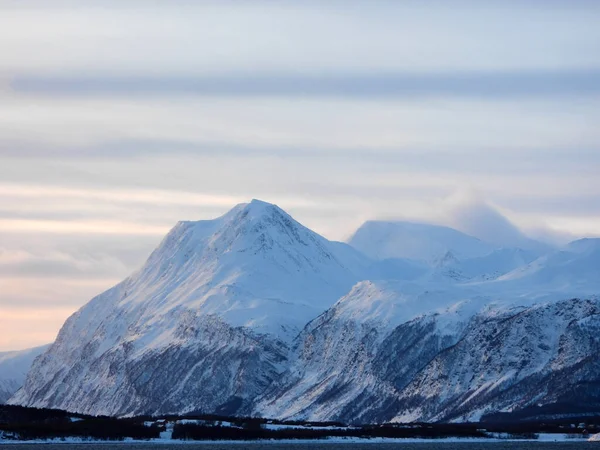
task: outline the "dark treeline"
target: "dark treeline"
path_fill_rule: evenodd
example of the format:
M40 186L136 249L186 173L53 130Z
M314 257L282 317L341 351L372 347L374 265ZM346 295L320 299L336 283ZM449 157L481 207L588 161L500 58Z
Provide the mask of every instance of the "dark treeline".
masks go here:
M433 438L456 437L486 437L485 433L477 429L475 424L445 424L405 426L384 425L380 426L370 426L326 429L320 428L302 428L270 429L257 422L245 422L242 428L218 426L208 426L196 424L176 424L173 433L173 438L183 440L247 440L270 439L321 439L330 437L383 438Z
M296 420L280 420L255 417L233 416L228 416L212 414L203 414L199 412L192 412L183 416L175 415L170 415L160 416L160 419L164 419L168 421L175 421L185 419L202 421L215 425L220 423L227 422L240 427L244 427L249 424L253 424L253 426L271 424L294 426L340 427L347 427L348 425L344 423L335 421L320 422L316 422ZM156 420L158 417L148 416L138 416L137 419L145 421L149 421Z
M57 420L75 416L80 418L91 417L83 415L69 413L65 411L59 410L40 408L31 408L19 406L0 404L0 424L15 422L36 422L55 419Z
M570 421L589 422L600 426L600 405L595 402L584 403L584 402L571 403L565 402L559 402L551 404L539 406L532 406L513 412L498 412L485 415L482 418L482 422L489 423L499 423L532 422L536 423L547 422L551 423L556 422L564 423Z
M290 422L248 417L234 417L200 414L181 416L119 418L87 416L58 410L27 408L16 406L0 405L0 431L4 432L4 438L24 440L45 439L57 439L75 437L99 440L120 440L126 438L142 440L158 438L170 421L173 433L171 438L181 440L247 440L270 439L320 439L330 437L367 438L403 438L490 437L501 433L512 438L535 438L537 433L553 433L585 435L600 432L600 415L596 414L568 418L536 420L514 420L514 416L506 415L487 416L485 422L475 423L427 423L350 426L335 422L324 423L296 421ZM277 429L271 425L285 425L289 427Z
M9 436L17 436L21 440L50 439L58 439L70 437L76 437L103 440L119 440L129 437L137 439L145 439L158 438L160 431L159 426L147 427L137 419L121 419L106 417L96 417L69 413L64 411L48 409L29 408L7 405L0 405L0 430Z
M99 418L75 422L69 420L57 422L16 423L4 425L0 425L0 429L6 432L17 435L20 440L53 439L57 439L73 437L94 439L99 440L122 440L126 438L141 439L150 439L159 437L160 430L156 427L147 427L143 425L118 419Z

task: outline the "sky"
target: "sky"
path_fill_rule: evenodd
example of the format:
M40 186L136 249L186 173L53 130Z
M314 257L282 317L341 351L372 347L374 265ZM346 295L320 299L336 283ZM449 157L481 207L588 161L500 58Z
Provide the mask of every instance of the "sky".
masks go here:
M0 0L0 351L20 349L51 342L65 319L91 298L135 271L176 221L213 218L254 197L280 205L302 223L329 238L344 241L367 219L397 219L447 224L483 237L520 233L558 245L581 236L600 236L600 4L597 0L384 1L322 0L173 1L20 1Z

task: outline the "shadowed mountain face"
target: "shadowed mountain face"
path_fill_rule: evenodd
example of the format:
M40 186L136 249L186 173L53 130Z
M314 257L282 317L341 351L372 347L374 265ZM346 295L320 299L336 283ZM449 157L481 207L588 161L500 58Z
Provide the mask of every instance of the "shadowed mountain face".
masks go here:
M542 256L516 247L499 248L451 229L414 224L366 224L351 241L356 246L329 241L301 225L275 205L257 201L239 205L217 220L178 223L139 271L86 305L66 321L55 343L35 362L22 388L11 398L10 403L107 415L161 414L195 412L267 416L284 419L334 420L361 422L428 420L476 420L486 414L585 398L594 403L594 393L586 390L600 375L594 356L598 353L599 270L594 240L575 242L565 249ZM564 381L571 375L577 388Z

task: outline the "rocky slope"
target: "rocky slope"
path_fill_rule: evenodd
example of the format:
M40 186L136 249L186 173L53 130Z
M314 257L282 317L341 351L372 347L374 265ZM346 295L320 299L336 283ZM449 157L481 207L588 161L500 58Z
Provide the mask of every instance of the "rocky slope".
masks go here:
M417 315L387 332L383 322L357 320L345 313L345 299L310 324L296 342L294 362L283 377L271 387L256 408L262 415L313 420L335 420L359 423L378 421L476 421L486 414L502 411L517 411L528 407L586 400L586 406L592 401L600 407L598 352L600 348L600 299L585 300L576 299L536 303L529 306L501 305L485 306L475 314L471 312L485 303L450 306L446 309ZM372 291L371 298L377 302L384 298L391 300L390 308L397 306L398 298L372 285L364 288ZM428 300L422 295L408 301L419 304ZM410 318L416 312L413 305L404 309Z
M600 400L596 386L600 375L597 355L600 350L600 300L572 300L539 304L526 308L492 309L478 314L472 318L457 343L438 353L401 391L399 398L402 407L394 419L402 422L416 419L429 421L480 420L482 415L500 411L512 411L532 406L577 400L574 395L578 388L589 385L596 403Z

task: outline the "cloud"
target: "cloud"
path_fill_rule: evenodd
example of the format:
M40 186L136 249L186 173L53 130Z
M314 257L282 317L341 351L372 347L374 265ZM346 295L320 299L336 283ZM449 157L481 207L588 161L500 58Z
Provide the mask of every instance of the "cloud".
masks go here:
M37 254L21 250L13 251L0 248L0 277L10 277L57 278L86 279L97 278L104 279L117 277L127 270L121 261L113 255L98 255L94 258L84 254L75 255L59 252Z
M226 69L243 72L259 69L269 72L287 69L292 71L315 70L322 72L336 70L351 71L360 68L379 72L410 68L417 71L442 70L496 70L522 68L530 69L597 66L598 36L598 9L594 2L575 1L571 2L507 1L408 2L378 1L281 2L263 1L233 2L229 1L157 2L143 5L139 2L91 1L78 2L76 7L64 2L42 2L34 0L21 7L15 7L16 2L4 2L0 16L0 38L4 66L14 74L23 70L74 73L87 69L97 73L155 73L162 76L168 73L221 73Z
M598 229L600 114L600 52L599 3L522 0L480 2L473 0L420 2L331 0L327 2L209 1L160 2L156 1L36 0L0 4L0 104L0 249L0 344L15 348L48 342L69 313L140 266L176 220L218 217L236 203L256 197L279 204L306 225L330 238L343 239L367 219L396 217L449 223L484 237L513 242L533 230L551 237L555 232L590 233ZM482 197L453 202L438 201L463 186L474 186Z
M548 246L532 239L525 235L519 227L512 222L496 208L484 200L480 194L473 190L463 190L457 192L449 198L447 202L446 219L450 225L468 234L501 247L519 247L524 249L537 251L541 253L548 250Z
M4 233L22 233L26 232L33 233L48 233L69 234L73 233L88 234L142 235L160 235L164 234L168 231L168 227L153 225L148 225L137 223L129 223L116 220L108 221L94 221L90 220L72 221L39 220L17 219L0 219L0 231Z
M54 282L68 285L72 283L96 285L106 279L112 283L120 280L131 274L135 269L139 268L162 239L163 235L154 236L101 234L67 233L62 234L30 233L23 231L19 233L0 233L0 276L6 284L11 280L20 280L24 283L17 288L9 288L9 283L3 287L4 300L17 296L25 297L33 290L39 289L44 293L45 286ZM23 282L29 280L46 280L39 284ZM55 302L60 302L62 296L57 296ZM78 298L79 303L90 298Z
M600 70L590 69L524 72L464 72L442 73L437 72L421 73L400 72L396 73L356 73L301 75L287 74L222 74L210 76L168 77L155 77L139 76L119 77L69 76L57 77L29 75L16 76L10 83L12 90L18 93L81 96L125 95L130 96L163 95L238 97L302 97L367 98L380 100L450 97L503 98L555 97L574 95L582 96L600 94Z
M7 197L46 199L84 199L88 201L103 201L125 203L137 203L157 205L167 204L172 205L199 205L207 207L216 206L222 207L242 202L243 198L234 196L153 189L112 189L78 188L59 186L37 185L0 183L0 195Z
M46 164L65 162L54 158L143 159L160 156L256 157L346 159L344 163L359 158L385 163L400 163L403 157L410 163L423 162L422 154L431 154L427 164L434 167L461 164L466 168L510 166L512 171L531 170L533 164L554 167L559 158L562 167L577 165L581 159L598 162L600 131L594 125L600 118L600 96L574 100L488 101L441 100L380 102L372 101L261 99L205 99L183 98L178 101L167 98L130 99L97 97L62 100L51 97L16 96L3 100L7 114L0 116L0 155L12 158L46 157ZM574 153L580 156L575 159L569 157Z
M44 142L0 141L0 164L3 158L10 158L9 164L28 159L35 165L35 160L54 158L73 161L100 160L105 164L125 160L129 163L149 165L157 158L174 159L183 157L200 162L247 160L276 160L292 162L309 166L316 164L346 167L359 164L387 168L391 166L421 170L426 169L428 173L460 172L466 174L507 174L518 176L534 174L543 165L544 175L554 174L560 176L574 173L586 176L594 172L594 167L600 164L600 149L583 146L576 148L539 146L516 148L509 146L470 143L458 146L449 142L445 145L402 143L398 142L397 146L382 147L377 145L328 146L328 142L319 142L309 146L301 142L296 144L292 136L288 144L275 142L260 146L249 143L220 141L203 142L201 138L185 140L169 139L143 139L101 140L91 145L55 145ZM96 189L94 194L88 189L71 189L67 196L72 197L103 199L110 197L124 200L164 203L167 195L170 203L213 205L223 206L247 200L244 196L214 193L168 192L150 188L124 191L113 188ZM27 196L32 187L0 182L0 194ZM39 196L53 196L57 188L37 185ZM32 173L31 180L39 180L38 174ZM87 179L89 185L97 180ZM437 133L434 125L430 133ZM7 171L5 182L10 179ZM371 133L365 129L365 136ZM594 196L588 192L587 197Z

